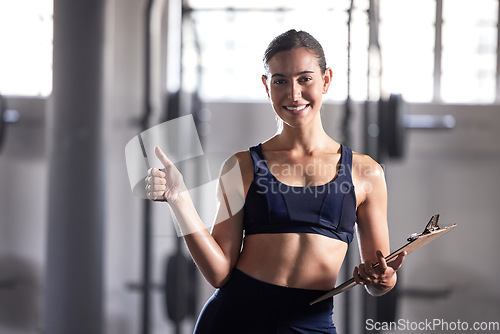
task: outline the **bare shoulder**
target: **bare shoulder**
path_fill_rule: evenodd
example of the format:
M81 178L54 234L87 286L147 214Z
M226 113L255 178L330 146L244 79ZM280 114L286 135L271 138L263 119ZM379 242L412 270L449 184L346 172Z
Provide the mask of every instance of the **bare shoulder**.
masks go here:
M360 205L374 198L383 199L386 197L386 185L384 172L382 166L369 156L353 152L352 176L356 194L358 209L358 216L360 213Z
M253 175L253 163L249 150L245 150L247 151L243 151L237 152L231 157L227 160L232 159L234 163L238 163L239 166L241 170L243 176L248 175Z
M249 150L243 151L237 152L230 156L223 164L221 170L221 177L226 180L230 179L235 184L239 185L243 184L243 188L237 187L245 193L249 185L253 180L253 163Z
M237 152L233 154L226 159L222 165L221 169L222 173L225 173L231 170L235 167L238 167L243 173L243 170L252 169L253 164L249 151L247 150L248 151L243 151Z
M372 158L368 155L362 154L355 152L353 152L352 171L354 177L359 179L363 179L384 178L384 172L382 166Z

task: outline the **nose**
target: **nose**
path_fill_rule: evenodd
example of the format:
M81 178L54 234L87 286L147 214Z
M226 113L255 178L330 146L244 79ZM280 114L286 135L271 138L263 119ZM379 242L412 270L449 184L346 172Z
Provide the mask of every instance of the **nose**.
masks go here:
M301 98L301 92L300 85L299 85L296 83L292 83L290 88L289 97L290 97L292 101L296 101Z

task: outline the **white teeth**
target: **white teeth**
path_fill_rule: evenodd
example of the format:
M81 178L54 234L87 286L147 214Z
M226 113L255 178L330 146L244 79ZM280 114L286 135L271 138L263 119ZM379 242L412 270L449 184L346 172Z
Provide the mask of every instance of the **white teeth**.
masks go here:
M287 107L286 105L286 109L292 111L300 111L306 108L308 106L306 105L302 105L304 106L294 107Z

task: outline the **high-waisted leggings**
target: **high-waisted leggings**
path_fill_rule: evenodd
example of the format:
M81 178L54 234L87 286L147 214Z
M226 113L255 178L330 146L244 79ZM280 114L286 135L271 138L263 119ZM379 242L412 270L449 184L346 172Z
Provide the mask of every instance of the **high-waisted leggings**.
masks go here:
M230 279L224 286L217 290L207 302L200 315L194 331L195 334L263 334L320 333L337 334L336 329L333 323L333 297L311 306L308 304L326 291L291 288L276 285L261 281L250 276L235 268Z

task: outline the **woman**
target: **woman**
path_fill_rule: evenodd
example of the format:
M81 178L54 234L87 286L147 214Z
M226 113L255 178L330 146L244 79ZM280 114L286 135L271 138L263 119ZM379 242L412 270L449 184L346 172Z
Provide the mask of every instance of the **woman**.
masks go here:
M218 289L205 306L197 322L195 333L337 333L332 321L333 305L332 298L309 307L309 302L334 287L356 224L363 264L354 269L353 275L358 284L363 284L371 295L381 295L393 288L397 279L396 273L404 259L404 254L387 264L383 257L390 251L387 223L387 196L384 176L381 167L368 156L354 153L328 136L323 128L320 113L322 97L329 89L333 72L327 66L321 45L308 33L291 30L273 39L264 56L266 74L262 76L262 82L281 125L276 135L265 142L233 156L223 165L222 174L229 173L237 163L241 171L242 185L235 182L220 182L219 202L223 204L241 198L244 208L236 212L220 209L212 233L205 229L182 182L182 176L158 147L155 152L166 168L150 170L146 185L148 198L158 201L168 201L173 209L193 259L208 282ZM375 268L371 267L376 261L381 265Z

